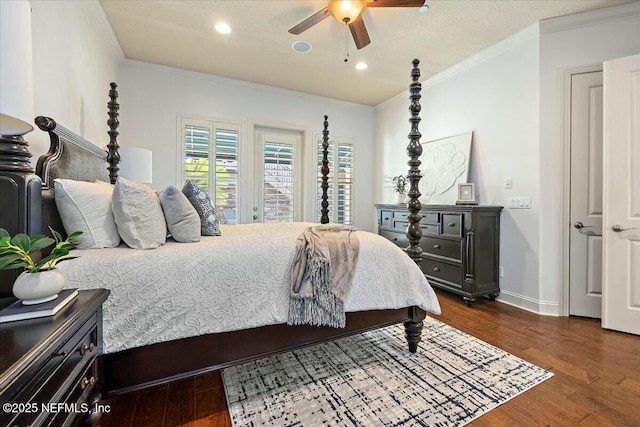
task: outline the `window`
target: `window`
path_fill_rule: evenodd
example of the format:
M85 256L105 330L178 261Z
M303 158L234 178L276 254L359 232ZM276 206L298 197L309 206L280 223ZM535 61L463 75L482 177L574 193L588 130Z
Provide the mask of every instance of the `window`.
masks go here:
M354 140L349 138L332 138L329 142L328 152L329 170L328 182L329 186L328 190L329 218L330 222L348 225L353 225L354 185ZM320 138L317 143L318 187L318 202L317 204L318 222L321 217L322 176L321 172L323 152L322 139Z
M184 144L181 168L182 176L201 186L209 193L215 196L216 207L229 224L236 224L238 220L238 157L241 131L241 127L237 124L181 118L181 126Z

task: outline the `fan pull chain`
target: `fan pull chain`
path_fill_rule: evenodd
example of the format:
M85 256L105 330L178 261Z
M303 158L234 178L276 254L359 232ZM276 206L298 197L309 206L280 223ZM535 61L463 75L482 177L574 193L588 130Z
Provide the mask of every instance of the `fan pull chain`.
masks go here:
M349 23L346 19L345 22L345 56L344 63L348 62L349 54Z

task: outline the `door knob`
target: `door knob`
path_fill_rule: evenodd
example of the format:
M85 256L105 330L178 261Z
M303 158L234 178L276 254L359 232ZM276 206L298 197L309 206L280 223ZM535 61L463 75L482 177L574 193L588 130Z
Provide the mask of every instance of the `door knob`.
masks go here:
M574 223L574 226L576 229L589 228L594 226L586 226L581 222L579 221Z
M629 228L625 229L622 225L616 224L612 226L612 230L615 232L619 232L626 231L634 229L636 229L635 227L631 228Z

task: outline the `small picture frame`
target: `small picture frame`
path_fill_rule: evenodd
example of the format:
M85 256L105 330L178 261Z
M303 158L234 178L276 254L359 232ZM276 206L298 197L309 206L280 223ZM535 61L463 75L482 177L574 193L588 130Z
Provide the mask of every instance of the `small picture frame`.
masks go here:
M476 199L475 184L473 183L458 183L458 199L456 202L457 205L477 205L478 203Z

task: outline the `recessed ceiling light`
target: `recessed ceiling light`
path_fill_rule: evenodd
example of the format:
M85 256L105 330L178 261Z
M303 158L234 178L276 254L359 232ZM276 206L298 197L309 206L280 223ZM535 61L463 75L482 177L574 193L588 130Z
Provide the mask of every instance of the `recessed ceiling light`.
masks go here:
M223 34L227 34L231 33L231 27L227 24L223 22L220 22L214 25L216 26L214 27L217 32Z
M365 62L360 62L356 64L355 67L358 70L364 70L368 68L368 64Z
M424 13L428 11L429 9L429 5L425 3L425 4L418 9L418 10L420 13Z
M309 52L312 48L311 44L305 41L295 41L292 45L292 49L297 52L301 53L305 53Z

